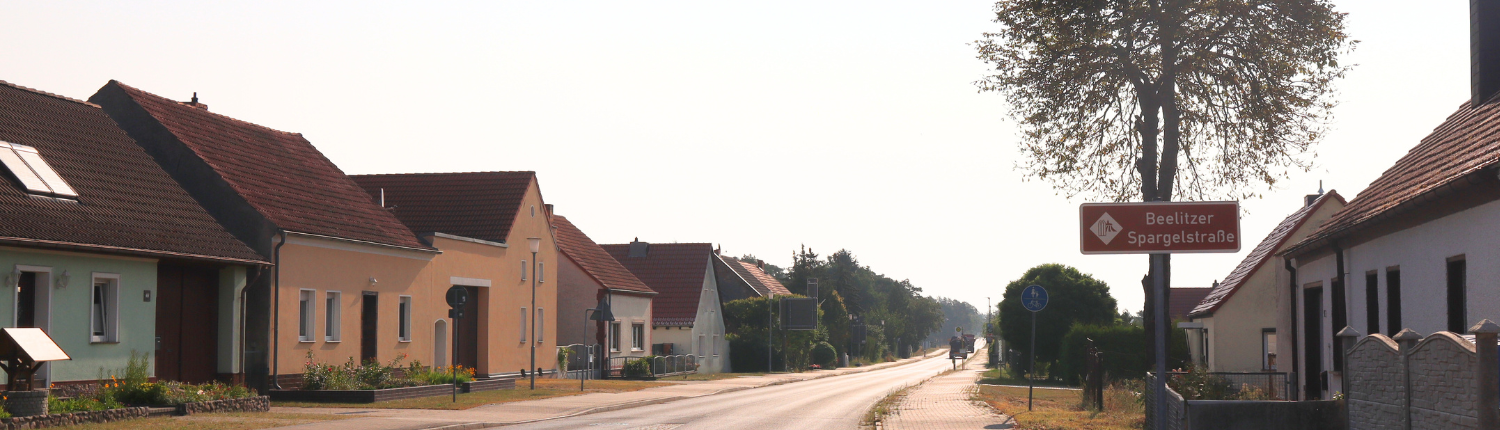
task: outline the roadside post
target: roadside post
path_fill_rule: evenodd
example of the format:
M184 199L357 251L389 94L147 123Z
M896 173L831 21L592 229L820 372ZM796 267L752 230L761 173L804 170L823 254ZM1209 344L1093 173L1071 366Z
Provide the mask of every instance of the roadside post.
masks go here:
M1166 311L1166 258L1173 253L1233 253L1241 250L1238 201L1214 202L1146 202L1124 203L1085 203L1080 206L1080 249L1083 254L1149 254L1154 302L1155 332L1155 380L1151 388L1155 395L1153 421L1158 429L1166 429L1166 345L1168 325Z
M456 395L458 391L459 382L456 373L456 362L459 358L459 331L461 326L458 322L458 318L463 318L463 308L468 300L468 293L466 288L454 285L446 292L446 300L450 307L449 318L454 320L453 327L453 347L452 358L449 365L450 373L453 377L453 388L452 401L456 403Z
M1049 301L1049 296L1044 287L1037 285L1031 285L1023 289L1021 296L1023 307L1032 313L1030 360L1030 365L1027 372L1028 380L1028 411L1032 411L1032 406L1034 387L1035 365L1035 353L1036 317L1037 313L1045 308Z

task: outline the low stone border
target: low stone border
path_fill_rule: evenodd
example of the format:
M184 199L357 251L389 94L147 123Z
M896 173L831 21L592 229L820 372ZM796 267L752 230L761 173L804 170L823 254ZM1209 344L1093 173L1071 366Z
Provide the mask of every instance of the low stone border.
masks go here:
M467 393L483 391L502 390L515 389L517 380L513 378L498 378L494 379L478 380L461 384L461 392Z
M266 395L246 398L187 403L176 406L176 415L190 415L198 413L229 412L268 412L270 408L270 398Z
M162 410L172 410L172 408L128 407L118 409L60 414L54 414L0 419L0 430L34 429L52 427L68 426L91 423L106 423L147 417L160 414L154 412ZM265 396L247 398L190 403L177 406L175 410L177 415L186 415L194 413L215 412L269 412L269 398Z
M370 403L415 398L451 395L454 389L452 385L445 384L373 390L272 390L268 393L271 400L282 401L344 403ZM514 389L516 384L514 378L497 378L460 384L460 391L465 393L506 389Z

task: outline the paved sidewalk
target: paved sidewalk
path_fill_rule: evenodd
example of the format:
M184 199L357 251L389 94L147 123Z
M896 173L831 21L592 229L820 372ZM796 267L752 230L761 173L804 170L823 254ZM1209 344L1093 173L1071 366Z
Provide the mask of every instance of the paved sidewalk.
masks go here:
M868 366L790 374L777 374L732 378L714 381L688 382L675 383L671 385L621 393L594 393L537 400L486 405L464 410L388 409L356 408L304 408L272 407L273 412L346 414L361 418L316 423L286 428L370 430L406 430L441 428L447 430L477 429L616 410L668 402L682 399L869 371L908 363L947 352L941 350L926 356Z
M883 427L888 430L920 429L925 430L993 429L1008 428L1004 425L1009 419L985 404L970 399L976 381L985 369L986 361L974 353L972 358L958 371L933 378L911 390L901 402L896 411L884 419ZM975 347L979 351L983 351L983 347Z

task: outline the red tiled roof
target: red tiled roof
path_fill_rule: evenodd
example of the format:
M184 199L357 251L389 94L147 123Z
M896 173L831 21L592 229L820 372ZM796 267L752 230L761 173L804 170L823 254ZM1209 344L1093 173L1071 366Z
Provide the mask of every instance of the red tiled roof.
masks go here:
M1185 319L1194 308L1199 303L1211 292L1212 288L1181 288L1173 287L1171 291L1168 310L1169 316L1172 320Z
M1232 296L1255 272L1269 261L1304 224L1311 216L1328 201L1335 200L1343 204L1345 200L1335 191L1329 191L1310 205L1305 206L1287 217L1270 232L1223 281L1216 286L1190 313L1189 317L1200 317L1210 315Z
M756 292L762 296L779 295L790 295L791 293L778 281L759 267L756 262L740 260L732 257L719 256L725 261L726 265L736 272L741 278L745 279Z
M613 257L567 219L562 216L555 215L551 218L556 229L556 241L560 250L599 283L609 289L650 293L656 293L641 281Z
M385 193L385 204L405 224L417 233L438 232L502 243L506 242L513 223L519 214L522 201L535 176L533 171L511 172L474 172L357 175L351 176L373 200L378 201L383 188Z
M710 269L709 265L713 250L709 243L650 243L646 257L628 257L630 244L608 244L600 246L645 284L658 293L653 299L653 326L689 325L695 321L705 277Z
M1475 107L1466 101L1443 123L1352 200L1311 235L1288 250L1289 254L1339 236L1343 236L1373 224L1377 218L1394 210L1418 204L1416 199L1470 174L1493 165L1500 159L1500 104L1491 103Z
M5 168L0 167L0 197L0 244L19 245L161 257L258 263L267 261L226 231L170 176L98 106L0 81L0 140L35 147L51 167L79 194L77 202L30 195Z
M217 114L158 96L111 80L100 92L120 90L179 141L215 170L241 197L272 223L284 230L416 248L429 249L393 216L372 203L369 196L300 134L284 132Z

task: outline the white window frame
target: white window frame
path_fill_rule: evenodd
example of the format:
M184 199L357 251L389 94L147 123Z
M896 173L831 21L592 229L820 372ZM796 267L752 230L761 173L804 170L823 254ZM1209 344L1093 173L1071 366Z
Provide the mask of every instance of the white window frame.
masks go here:
M528 338L528 327L529 307L520 307L520 328L519 332L520 338L519 342L525 343Z
M521 281L525 281L528 280L527 276L529 268L528 264L529 264L528 260L522 259L521 262Z
M90 332L90 343L114 343L118 342L120 274L111 273L96 273L92 274L91 278L89 298ZM94 311L93 302L95 292L102 280L105 288L102 295L103 303L103 334L96 334L93 330L100 316Z
M316 317L316 298L317 294L315 289L299 289L299 324L298 339L299 343L310 343L315 341Z
M536 275L538 283L545 283L545 262L538 261L537 266Z
M325 329L324 337L326 342L336 343L341 342L341 319L342 297L341 291L334 291L330 290L325 292Z
M545 336L545 312L544 308L539 307L535 309L536 314L535 325L536 332L534 337L537 344L543 343Z
M632 351L643 351L645 340L645 324L642 322L634 322L632 325Z
M1271 363L1271 356L1274 352L1272 350L1276 345L1274 338L1278 335L1274 328L1263 328L1261 334L1262 352L1261 356L1262 360L1262 371L1276 371L1276 366Z
M707 357L704 353L705 351L706 335L700 334L698 336L698 343L696 346L696 355L700 357Z
M398 342L407 343L411 341L412 326L411 328L413 306L412 305L412 296L406 295L398 296L398 331L397 336Z
M718 343L719 335L716 334L712 336L712 341L710 345L712 356L717 357L719 354L718 347L717 349Z
M621 323L617 321L610 322L610 331L609 335L611 339L609 339L610 343L610 352L619 352L621 349L620 331Z

